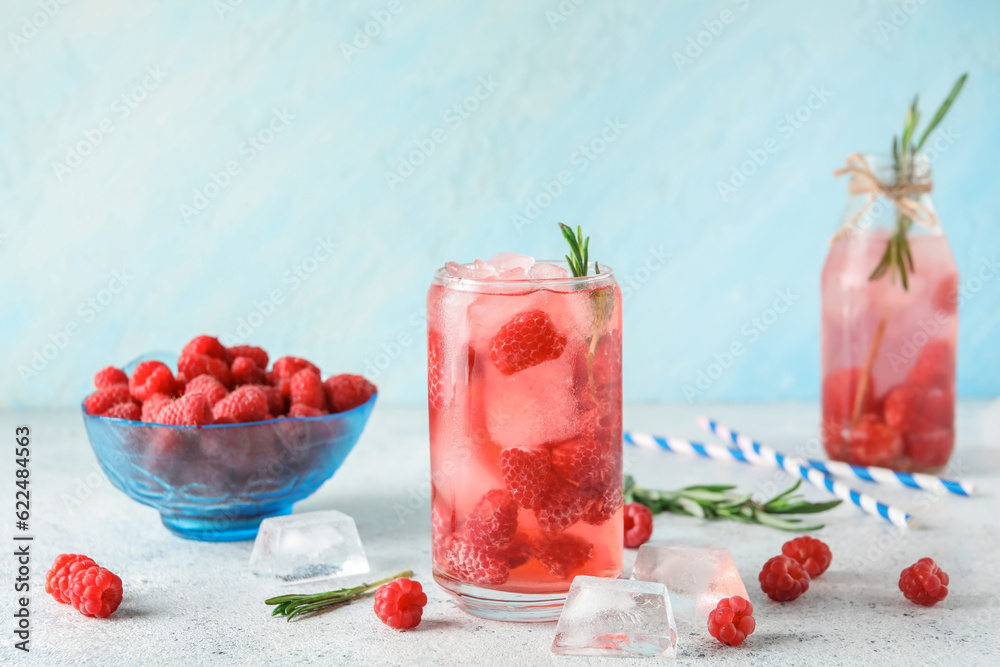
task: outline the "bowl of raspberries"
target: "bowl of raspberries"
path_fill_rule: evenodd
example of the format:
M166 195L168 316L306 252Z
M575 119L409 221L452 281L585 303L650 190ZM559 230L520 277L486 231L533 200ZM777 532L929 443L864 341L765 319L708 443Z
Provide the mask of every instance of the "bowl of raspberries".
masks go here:
M165 527L184 538L211 541L253 539L263 518L291 513L292 505L315 491L337 471L363 431L377 397L377 387L359 375L342 374L323 377L318 366L302 358L286 356L272 362L261 347L242 345L227 347L214 337L202 335L189 342L177 357L166 354L147 355L121 368L110 366L99 371L94 377L95 391L83 401L84 425L99 463L113 484L133 499L158 509Z

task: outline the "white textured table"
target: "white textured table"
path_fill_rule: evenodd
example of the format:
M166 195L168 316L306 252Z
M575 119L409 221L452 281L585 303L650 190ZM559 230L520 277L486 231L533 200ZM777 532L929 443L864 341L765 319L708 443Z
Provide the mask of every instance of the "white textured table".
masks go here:
M337 508L355 517L377 577L411 567L425 584L430 599L420 628L403 634L377 621L368 600L293 624L270 617L262 600L281 589L264 585L246 571L252 543L199 543L173 537L160 523L156 512L125 497L100 474L77 412L9 414L0 417L0 432L11 446L15 424L32 425L33 546L31 654L13 649L14 558L2 558L2 663L50 665L113 664L548 664L591 663L624 664L622 660L567 658L549 653L555 624L510 624L479 619L460 613L430 579L427 435L425 412L378 407L360 443L336 476L295 511ZM981 486L980 498L924 497L906 490L878 489L880 497L916 510L923 527L901 537L890 526L844 505L825 516L827 527L819 534L834 550L833 566L796 602L781 605L767 600L755 583L758 570L789 536L769 528L658 515L654 537L716 543L730 548L756 607L757 633L736 650L708 641L679 645L678 663L769 665L810 664L996 664L1000 659L1000 529L995 489L1000 478L1000 449L996 426L985 427L984 402L959 407L959 445L953 463ZM704 440L693 419L703 411L786 452L804 452L818 415L815 405L638 406L626 410L626 427ZM122 577L125 601L111 620L88 619L43 594L44 573L57 553L84 552ZM752 492L786 485L770 471L734 464L688 459L662 452L627 451L626 466L646 486L672 488L688 484L733 482ZM895 586L901 569L924 556L932 556L951 576L950 595L937 608L925 609L906 602ZM10 545L13 502L13 446L0 462L3 478L2 538ZM811 488L809 497L825 497Z

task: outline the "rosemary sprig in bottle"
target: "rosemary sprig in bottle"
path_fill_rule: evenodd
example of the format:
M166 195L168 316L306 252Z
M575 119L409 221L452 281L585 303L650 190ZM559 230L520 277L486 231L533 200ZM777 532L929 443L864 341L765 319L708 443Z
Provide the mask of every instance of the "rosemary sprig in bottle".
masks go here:
M669 512L711 520L725 519L746 523L755 523L786 531L808 531L824 528L823 524L803 524L800 518L786 518L785 515L812 514L826 511L839 505L842 501L838 499L819 503L808 502L802 496L794 494L802 484L800 480L783 492L763 503L754 501L751 494L734 493L735 485L697 485L671 491L658 491L636 486L632 476L626 475L624 485L624 498L626 503L636 502L646 506L654 513Z
M913 101L907 111L901 141L898 136L894 136L892 146L893 166L897 184L911 184L915 178L914 157L920 150L930 135L943 119L960 92L967 78L967 74L963 74L956 82L947 97L938 109L918 141L913 143L921 116L918 106L918 96L914 97ZM908 290L909 281L908 273L915 270L914 263L908 239L908 234L914 221L907 216L897 212L896 227L878 264L869 277L872 281L877 280L888 273L893 281L898 274L904 290Z

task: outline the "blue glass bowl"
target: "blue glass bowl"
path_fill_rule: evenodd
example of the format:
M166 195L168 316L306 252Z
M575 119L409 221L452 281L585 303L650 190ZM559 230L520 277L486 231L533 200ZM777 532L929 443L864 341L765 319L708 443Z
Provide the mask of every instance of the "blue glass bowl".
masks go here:
M184 538L207 541L234 541L254 538L263 518L289 514L294 503L309 496L336 472L356 443L367 422L378 395L351 411L310 418L281 418L263 422L196 427L160 425L87 414L84 409L84 421L89 440L103 471L116 487L135 500L159 510L163 524L174 533Z

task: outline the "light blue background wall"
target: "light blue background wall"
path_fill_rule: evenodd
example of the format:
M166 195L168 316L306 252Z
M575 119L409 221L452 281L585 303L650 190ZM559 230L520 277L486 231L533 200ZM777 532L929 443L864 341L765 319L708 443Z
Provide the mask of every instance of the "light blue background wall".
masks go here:
M76 404L95 369L155 349L176 349L195 333L232 333L274 294L282 300L249 337L274 353L307 355L329 371L374 369L386 402L418 405L424 400L423 299L432 270L443 263L515 250L543 257L563 254L556 220L584 224L594 255L634 284L626 303L626 399L633 401L684 400L682 389L736 340L748 350L704 393L707 399L812 399L818 396L818 281L821 264L845 201L845 183L830 176L850 151L885 151L912 94L920 91L928 115L961 71L971 72L968 86L945 124L957 138L935 165L937 204L966 279L1000 250L1000 201L996 163L1000 150L1000 2L866 1L556 2L232 2L58 2L22 1L5 0L0 23L0 344L0 408ZM997 335L1000 281L986 281L962 307L959 380L964 397L1000 393ZM716 185L770 137L777 151L725 202ZM572 179L534 221L519 227L512 220L564 170ZM412 174L390 188L385 177L416 144L445 138ZM780 290L791 290L794 304L754 341L744 326L767 310ZM576 152L600 136L609 119L623 127L592 162ZM374 14L392 20L353 52L345 49ZM798 129L779 124L817 90L825 91ZM37 375L19 377L51 340L66 344L43 362ZM243 143L272 123L278 131L261 151ZM77 164L67 153L89 135L101 141ZM701 51L680 65L675 59L706 27ZM211 176L231 163L237 172L216 191ZM467 119L447 113L479 90ZM117 271L126 273L124 290L104 293ZM181 205L205 209L184 217ZM730 24L713 23L727 9ZM320 239L337 245L328 256ZM196 202L195 190L215 196Z

